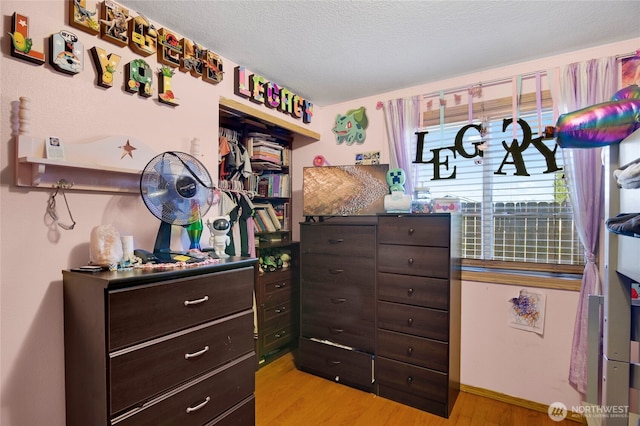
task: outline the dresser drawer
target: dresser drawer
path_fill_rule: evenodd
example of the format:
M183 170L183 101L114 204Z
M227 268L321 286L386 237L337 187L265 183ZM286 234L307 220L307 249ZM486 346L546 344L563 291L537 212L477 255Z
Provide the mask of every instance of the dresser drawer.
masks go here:
M362 313L356 311L341 315L331 312L317 311L313 312L303 309L301 316L301 335L307 337L315 337L322 340L327 340L361 350L373 352L375 345L375 321L373 313L365 317L361 317ZM369 311L373 312L373 303Z
M450 241L450 219L449 215L431 215L427 216L409 216L389 217L383 216L379 217L378 234L378 243L387 244L410 245L441 247L449 247Z
M373 356L368 353L349 350L315 341L304 338L301 338L299 344L299 356L298 367L302 370L331 380L369 391L373 388Z
M379 272L377 276L378 278L377 283L378 299L388 301L434 308L445 310L449 310L449 299L450 285L447 279L407 275L392 274Z
M291 300L293 293L292 279L283 279L259 284L259 285L263 286L263 292L261 300L261 304L265 304L277 303L281 301Z
M110 413L114 414L149 399L156 394L185 382L198 375L252 351L254 344L252 337L253 323L253 312L249 310L237 315L197 327L186 333L177 333L173 336L150 345L133 350L127 350L122 353L112 353L110 357Z
M434 339L447 342L449 338L449 316L447 312L433 309L378 301L377 324L378 328L410 334Z
M378 244L378 271L385 272L412 275L425 276L448 279L450 271L449 249L440 247L404 246L398 245Z
M265 328L261 330L260 335L263 351L267 353L273 350L281 347L293 341L294 337L294 331L292 325L290 324L282 324L278 326Z
M445 403L422 397L418 395L396 389L382 384L378 384L378 396L395 401L405 405L411 406L416 408L445 418L449 418L449 411L447 408L449 405Z
M111 351L225 316L252 307L252 301L254 270L252 266L242 269L217 273L213 275L194 277L108 292L108 346Z
M281 270L274 272L267 272L261 275L258 279L258 284L261 288L260 303L264 304L271 300L282 300L291 298L292 288L293 283L291 269Z
M255 356L253 352L218 369L206 374L173 392L151 401L112 420L111 424L121 426L152 426L165 425L200 426L215 418L245 399L252 395L255 383Z
M251 395L251 397L235 406L211 422L208 423L204 426L234 426L255 425L255 397Z
M270 302L270 305L259 308L259 313L265 328L272 324L291 323L294 315L292 301L290 300L284 300L282 301Z
M386 386L421 397L443 403L447 403L448 387L448 379L447 374L431 370L413 365L392 360L379 356L376 360L376 379L380 386Z
M339 283L325 283L313 281L309 283L305 283L301 293L301 301L302 309L305 314L312 315L316 313L325 313L363 318L369 320L373 320L374 312L375 295L374 284L375 274L371 273L367 281L353 283L352 285L342 285Z
M321 253L328 254L332 254L336 256L371 257L375 256L376 226L356 226L322 225L319 226L307 225L301 227L301 249L303 255Z
M369 258L342 256L327 255L323 254L304 255L301 263L302 273L302 291L312 286L353 287L369 287L373 289L375 278L375 262L373 258Z
M447 372L449 359L448 344L444 342L429 339L406 334L383 330L379 330L377 334L378 340L378 348L377 355L435 370L442 372Z

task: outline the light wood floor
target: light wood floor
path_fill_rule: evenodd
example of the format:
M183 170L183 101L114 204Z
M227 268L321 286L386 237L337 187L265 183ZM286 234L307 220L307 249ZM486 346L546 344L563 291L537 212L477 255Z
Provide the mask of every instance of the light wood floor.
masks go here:
M295 368L292 355L288 353L260 369L256 374L256 426L413 426L553 426L561 424L572 426L578 426L581 424L573 421L554 422L550 419L547 414L464 392L460 393L450 418L444 419L372 394L355 389L299 371Z

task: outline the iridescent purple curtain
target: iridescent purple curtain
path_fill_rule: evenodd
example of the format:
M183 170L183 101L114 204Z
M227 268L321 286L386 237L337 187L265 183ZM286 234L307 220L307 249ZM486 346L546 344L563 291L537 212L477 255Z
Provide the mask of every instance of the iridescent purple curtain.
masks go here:
M603 219L603 167L600 148L581 149L563 149L565 172L577 231L584 248L586 265L584 269L575 322L569 376L569 381L581 394L586 395L587 361L587 307L589 294L602 294L598 271L597 258L600 229ZM560 84L560 113L572 112L592 105L610 100L618 88L617 58L607 57L568 65L562 70Z
M390 100L383 104L384 112L390 151L390 168L398 167L404 169L406 176L405 193L412 194L414 185L413 178L414 177L412 162L409 149L412 143L417 143L417 137L416 133L420 126L420 106L421 96L414 96L409 98Z

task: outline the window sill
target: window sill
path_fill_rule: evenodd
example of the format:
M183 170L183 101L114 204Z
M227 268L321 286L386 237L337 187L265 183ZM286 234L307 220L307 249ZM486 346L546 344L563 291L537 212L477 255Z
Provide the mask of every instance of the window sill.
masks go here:
M461 273L461 279L464 281L482 282L500 284L521 286L554 289L569 291L580 291L582 279L582 275L573 273L560 273L523 271L499 269L463 266Z

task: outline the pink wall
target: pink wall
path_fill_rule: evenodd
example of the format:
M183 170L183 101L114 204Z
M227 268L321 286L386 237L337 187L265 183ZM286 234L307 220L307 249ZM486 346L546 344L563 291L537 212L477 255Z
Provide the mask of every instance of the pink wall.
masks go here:
M530 289L546 295L546 320L544 336L511 328L507 324L507 302L524 287L462 281L462 314L461 383L548 405L559 401L570 407L580 405L580 396L568 382L568 373L574 322L578 298L578 292L546 289ZM300 175L302 167L311 166L315 155L323 154L332 165L352 163L356 152L381 151L382 162L389 162L389 152L382 110L375 109L377 102L461 87L538 71L558 69L569 63L607 56L627 54L635 51L640 45L640 38L627 41L482 72L471 73L465 76L329 106L322 109L323 130L320 144L304 146L295 151L293 172ZM369 123L366 140L363 145L337 145L333 134L329 131L334 125L336 115L361 106L366 108ZM294 194L302 194L302 182L294 179ZM295 203L301 204L300 196Z
M63 316L61 270L86 263L90 231L95 225L113 223L122 233L134 235L137 247L151 247L159 224L135 194L70 192L67 197L77 224L73 231L53 230L47 225L45 209L50 190L17 188L13 184L13 109L21 96L30 97L32 106L31 134L40 137L54 135L69 143L83 143L113 135L126 135L136 138L160 152L170 149L189 152L189 142L196 137L201 141L204 163L212 171L216 171L217 159L218 105L220 96L240 100L233 92L233 64L225 60L225 80L217 86L178 73L174 79L174 90L182 105L173 108L124 92L122 67L116 75L113 88L105 89L95 86L96 74L89 53L85 55L84 71L74 77L61 74L48 65L36 66L9 56L8 38L5 34L0 61L1 116L0 137L2 141L0 185L0 383L1 424L5 426L61 426L65 424L64 390ZM518 67L480 74L323 108L316 107L314 120L308 128L323 135L321 142L298 146L294 154L294 196L299 196L301 189L301 168L311 164L313 156L321 152L334 164L353 162L353 154L362 150L379 150L388 161L382 112L375 109L376 101L512 75ZM494 364L476 370L476 362L491 363L492 351L501 347L504 327L499 317L477 321L489 315L494 304L501 304L510 292L493 285L465 284L463 305L468 306L473 318L463 315L463 382L545 403L547 391L556 389L569 400L575 397L563 382L566 375L554 371L551 377L542 376L533 388L481 375L502 364L503 358L496 359ZM33 48L48 53L48 37L64 28L80 36L86 50L97 45L122 56L122 64L139 57L127 48L121 48L67 26L67 2L60 0L43 1L1 1L5 33L11 30L10 17L16 11L30 18ZM567 362L567 343L563 342L573 321L570 306L576 295L557 295L553 295L550 334L534 340L540 352L559 354L550 361ZM370 123L365 144L355 147L336 146L331 130L336 114L358 106L366 106ZM640 39L533 64L520 64L519 71L530 71L590 57L629 52L637 49ZM519 355L517 339L502 356ZM478 296L489 299L481 305L468 304ZM300 209L293 212L302 220ZM156 69L155 60L147 61Z
M31 97L32 115L31 134L38 137L57 136L68 144L89 142L113 135L126 135L141 141L159 153L170 149L188 152L192 138L200 138L203 161L213 175L217 169L218 105L220 97L243 101L233 93L233 63L224 60L226 73L221 84L213 85L179 72L174 76L173 89L181 105L175 108L157 103L156 96L146 99L123 91L123 64L140 57L128 48L122 48L66 25L68 2L60 0L34 1L1 1L4 28L1 47L1 111L0 134L2 142L0 157L2 166L0 196L2 204L0 211L0 317L1 425L6 426L61 426L65 425L62 282L61 270L88 262L88 246L91 229L97 225L112 223L124 234L133 235L136 247L151 248L160 222L148 212L139 196L133 194L69 192L67 198L77 225L73 231L58 230L54 233L47 225L45 210L50 191L18 188L13 185L13 162L12 111L21 96ZM29 17L34 50L48 53L48 37L64 29L78 35L86 50L98 46L122 56L121 65L114 78L114 86L108 90L97 86L95 69L89 53L85 52L84 71L74 76L59 73L48 64L37 66L10 56L8 33L11 29L11 17L15 11ZM319 127L313 121L309 126L275 111L278 117L316 131ZM58 212L63 220L67 218L62 199L58 198ZM158 67L152 55L146 59L154 72ZM262 107L245 101L256 109Z

